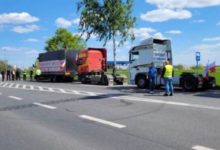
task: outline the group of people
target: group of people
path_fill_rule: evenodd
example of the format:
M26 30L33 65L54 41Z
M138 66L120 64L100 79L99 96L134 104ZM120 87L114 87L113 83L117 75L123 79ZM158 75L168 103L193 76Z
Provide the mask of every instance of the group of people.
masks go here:
M5 70L7 71L3 70L1 71L2 81L10 81L21 80L21 72L18 68L17 70ZM23 76L23 80L26 80L27 79L27 75L26 71L23 71L22 74ZM33 80L33 70L30 70L30 80Z
M3 70L1 71L2 81L8 80L7 81L21 80L20 73L21 75L20 70L5 70L7 71Z
M166 61L165 60L164 65L161 76L163 78L165 86L165 91L164 96L173 96L174 91L173 89L173 85L172 78L174 75L174 70L173 66L168 62L170 61ZM152 62L150 67L148 71L149 88L149 91L152 95L154 92L154 91L156 80L158 74L157 72L157 68L155 67L153 62Z

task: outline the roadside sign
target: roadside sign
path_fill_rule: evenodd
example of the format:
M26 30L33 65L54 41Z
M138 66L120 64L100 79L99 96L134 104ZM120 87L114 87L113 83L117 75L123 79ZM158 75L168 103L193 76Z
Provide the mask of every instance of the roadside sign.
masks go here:
M198 76L198 62L199 62L201 58L200 57L200 52L196 52L195 54L196 58L196 73Z
M200 53L200 52L196 52L196 61L200 61L200 56L201 58Z

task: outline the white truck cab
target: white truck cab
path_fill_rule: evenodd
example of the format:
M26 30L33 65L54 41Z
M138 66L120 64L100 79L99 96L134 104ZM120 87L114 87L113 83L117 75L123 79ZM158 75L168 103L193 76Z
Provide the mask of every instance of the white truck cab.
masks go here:
M156 83L156 85L160 85L164 82L161 79L161 74L163 66L163 64L165 60L169 60L172 65L172 58L171 41L166 39L164 40L152 38L148 38L150 39L145 40L139 44L139 45L132 48L129 52L129 66L130 80L130 84L134 84L138 86L140 88L144 88L148 86L147 74L150 64L153 62L158 71L158 77Z

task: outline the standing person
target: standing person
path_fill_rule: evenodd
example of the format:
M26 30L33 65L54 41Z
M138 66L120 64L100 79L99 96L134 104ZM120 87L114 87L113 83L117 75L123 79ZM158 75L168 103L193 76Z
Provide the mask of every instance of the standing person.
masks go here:
M164 78L165 88L165 92L164 96L173 96L173 85L172 78L174 75L174 71L173 66L168 62L170 61L165 61L164 63L164 67L162 73L162 77Z
M23 80L26 81L26 75L27 75L25 70L24 72L23 70Z
M33 69L31 69L30 72L30 79L32 82L33 78Z
M155 85L157 74L157 69L155 67L153 62L152 62L150 67L148 71L149 86L149 90L150 94L153 94L154 92Z
M20 69L17 69L16 72L16 80L20 80L21 79L20 74Z
M10 81L11 79L11 71L9 70L8 69L6 73L7 79L7 81Z
M12 79L13 82L15 79L15 71L13 69L11 73Z
M3 69L1 72L2 77L2 81L6 80L5 79L5 71Z

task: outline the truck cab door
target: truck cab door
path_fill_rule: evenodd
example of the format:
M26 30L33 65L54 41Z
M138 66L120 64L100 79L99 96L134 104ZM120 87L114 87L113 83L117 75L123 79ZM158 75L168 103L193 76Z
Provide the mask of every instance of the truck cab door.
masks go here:
M135 84L135 77L139 69L138 67L139 61L139 51L132 51L134 52L130 52L129 61L129 68L130 80L131 84Z

